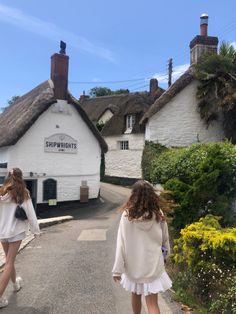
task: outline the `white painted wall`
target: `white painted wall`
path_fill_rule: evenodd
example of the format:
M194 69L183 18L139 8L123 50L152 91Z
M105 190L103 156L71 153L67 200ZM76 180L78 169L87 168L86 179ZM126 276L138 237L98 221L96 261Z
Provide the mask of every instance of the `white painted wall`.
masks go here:
M16 166L22 169L24 176L29 178L29 172L35 172L34 178L38 178L37 202L42 204L42 182L49 177L57 180L58 194L58 201L70 201L79 199L79 191L82 180L87 180L89 188L89 198L97 198L100 186L100 160L101 151L99 143L73 106L60 99L57 104L53 104L47 111L43 113L20 140L15 145L8 148L9 152L8 159L8 170ZM57 133L63 133L72 137L78 141L78 150L77 154L59 153L44 152L44 138ZM44 177L43 173L47 174Z
M0 163L6 163L8 161L9 155L9 148L7 147L2 147L4 148L0 148ZM7 173L7 169L4 168L0 168L0 176L5 177Z
M168 147L174 146L179 147L189 145L198 141L203 142L220 141L224 138L224 134L222 128L218 122L214 122L207 128L204 122L201 120L199 112L197 110L197 101L196 97L197 81L194 81L186 87L158 112L150 118L146 126L145 139L151 141L157 142Z
M109 119L110 121L110 119L113 115L113 114L110 109L107 109L100 118L99 117L98 123L106 123Z
M0 150L0 163L4 163L8 161L9 155L9 147L1 147Z
M125 135L105 137L105 141L107 142L108 146L108 151L105 156L105 174L111 176L123 177L132 178L141 178L142 174L141 169L141 163L142 153L144 145L144 134L123 134ZM118 141L124 141L129 140L129 150L120 150L118 143Z

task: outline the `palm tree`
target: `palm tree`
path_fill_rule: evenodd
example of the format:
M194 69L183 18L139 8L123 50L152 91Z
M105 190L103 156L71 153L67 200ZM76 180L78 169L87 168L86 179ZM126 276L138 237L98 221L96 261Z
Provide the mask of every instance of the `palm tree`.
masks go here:
M200 83L197 92L197 98L199 99L198 106L201 117L206 123L208 125L214 120L222 120L225 136L234 143L236 143L236 51L233 46L223 41L219 50L219 54L213 54L206 56L204 60L200 64L196 65L196 76Z
M224 41L223 41L220 47L219 51L219 55L230 58L233 60L235 60L236 56L236 51L233 45L230 44Z

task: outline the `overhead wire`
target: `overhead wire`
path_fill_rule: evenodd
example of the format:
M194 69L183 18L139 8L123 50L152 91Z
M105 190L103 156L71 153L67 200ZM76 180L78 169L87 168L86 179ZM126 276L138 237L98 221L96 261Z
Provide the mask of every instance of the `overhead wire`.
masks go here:
M114 84L127 83L131 82L131 84L127 84L126 88L127 88L134 87L138 85L142 82L149 80L155 76L155 72L158 72L156 71L150 71L146 72L142 72L142 76L145 76L141 78L139 78L127 79L114 81L110 80L111 81L96 81L98 82L90 81L69 81L69 84L85 84L83 85L90 84L94 84L92 85L101 84ZM218 29L217 33L222 36L231 32L235 29L236 29L236 25L235 21L231 21L231 22L224 26L219 28ZM183 51L172 57L175 64L182 63L179 61L184 61L184 59L186 63L186 59L190 56L188 51ZM159 79L164 79L168 77L168 74L157 75L158 80ZM133 89L131 88L131 90L135 90L148 86L148 84L140 86L139 86ZM173 73L178 66L177 64L175 67L174 65L173 71ZM180 75L185 72L181 71ZM160 73L162 73L161 70ZM150 69L152 68L147 68Z

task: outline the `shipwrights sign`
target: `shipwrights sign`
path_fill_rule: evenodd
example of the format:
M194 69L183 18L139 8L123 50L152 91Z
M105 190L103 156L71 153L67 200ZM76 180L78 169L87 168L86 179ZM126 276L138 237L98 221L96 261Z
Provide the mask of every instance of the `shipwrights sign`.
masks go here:
M55 134L47 138L45 138L44 143L44 151L47 152L66 153L77 153L77 149L78 145L76 140L69 136L65 134Z

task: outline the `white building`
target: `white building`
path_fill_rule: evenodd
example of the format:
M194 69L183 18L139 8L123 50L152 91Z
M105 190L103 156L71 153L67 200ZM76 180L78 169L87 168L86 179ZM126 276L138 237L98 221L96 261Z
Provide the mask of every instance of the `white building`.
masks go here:
M143 115L153 103L164 91L164 90L158 87L158 83L156 79L151 79L149 92L125 94L91 98L81 95L80 103L94 124L105 124L101 132L108 146L108 151L105 156L105 179L109 181L120 180L125 183L132 183L133 181L142 177L141 164L142 154L145 142L144 134L145 130L139 123Z
M157 142L168 147L178 147L187 146L193 143L200 142L205 142L220 141L224 139L224 134L221 121L214 121L207 127L203 120L201 118L198 109L198 101L196 97L198 82L195 76L194 64L199 62L206 52L210 52L217 53L218 37L207 36L208 16L203 14L201 17L201 35L196 36L190 43L190 56L191 64L188 70L165 92L155 102L144 115L140 123L146 124L145 131L145 139L150 141Z
M101 152L107 152L107 146L104 140L77 101L67 91L68 79L68 57L63 50L51 56L51 79L41 84L20 98L0 115L0 178L2 182L8 170L14 167L21 168L28 187L35 204L54 202L76 201L80 200L80 185L87 185L89 190L89 198L98 198L100 186L100 174Z

